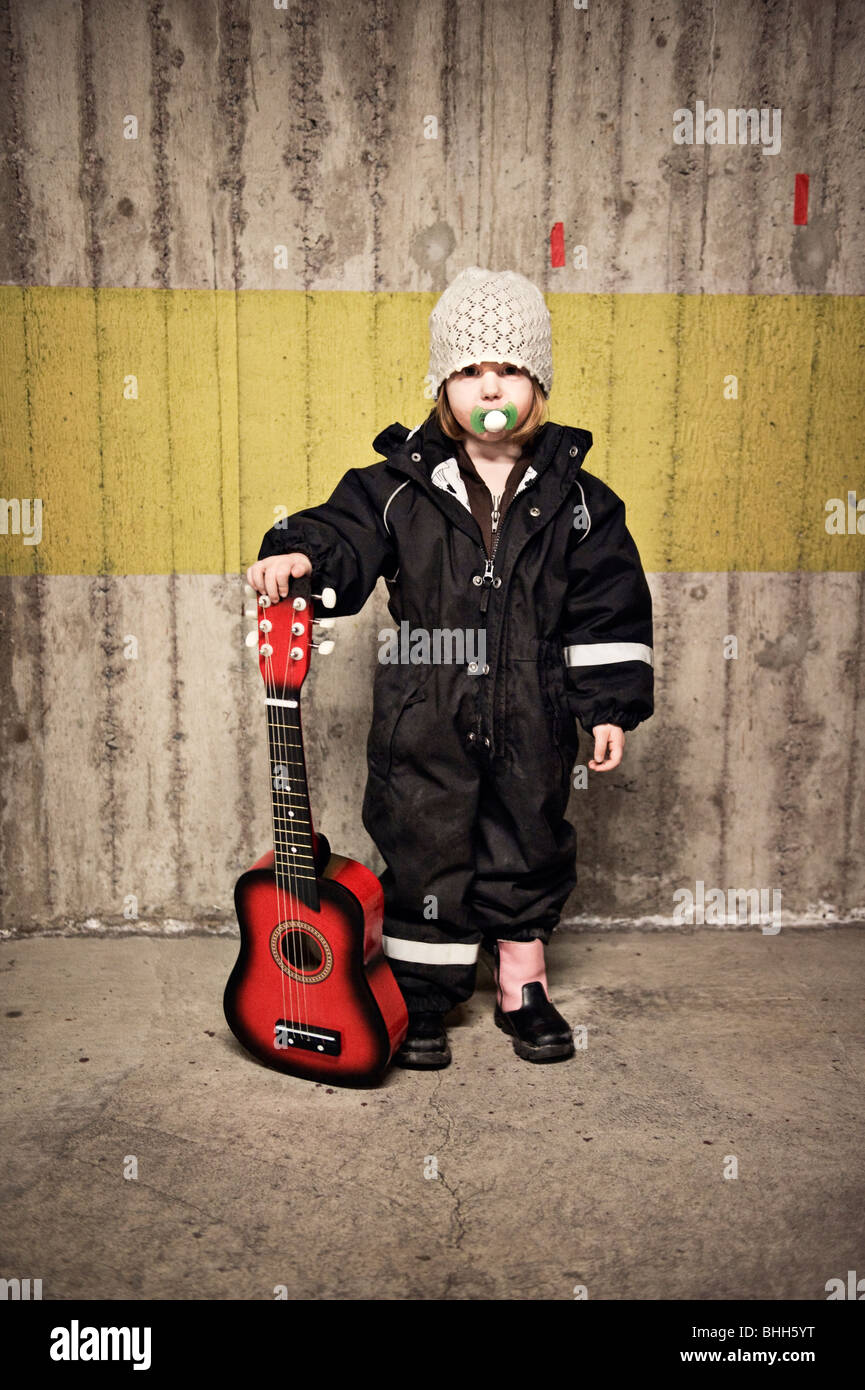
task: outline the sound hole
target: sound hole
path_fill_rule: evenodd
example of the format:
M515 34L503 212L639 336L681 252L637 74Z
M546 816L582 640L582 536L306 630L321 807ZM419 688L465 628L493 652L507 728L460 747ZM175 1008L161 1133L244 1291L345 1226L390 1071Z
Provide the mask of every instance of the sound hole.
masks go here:
M284 960L293 968L304 973L316 974L322 967L325 959L324 953L318 941L306 931L295 929L284 934L280 942L280 952Z

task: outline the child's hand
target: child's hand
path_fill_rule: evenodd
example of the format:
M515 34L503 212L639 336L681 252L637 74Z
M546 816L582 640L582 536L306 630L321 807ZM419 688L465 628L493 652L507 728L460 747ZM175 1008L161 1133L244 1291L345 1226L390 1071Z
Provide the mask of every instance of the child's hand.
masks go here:
M594 771L602 771L611 770L620 764L623 755L625 736L623 730L618 726L611 724L594 725L592 730L595 739L594 758L590 759L588 766ZM607 756L608 746L610 751Z
M251 587L261 594L266 594L274 604L288 595L288 582L290 577L302 577L312 572L312 561L305 555L298 552L283 554L277 554L258 561L249 567L246 573L247 580Z

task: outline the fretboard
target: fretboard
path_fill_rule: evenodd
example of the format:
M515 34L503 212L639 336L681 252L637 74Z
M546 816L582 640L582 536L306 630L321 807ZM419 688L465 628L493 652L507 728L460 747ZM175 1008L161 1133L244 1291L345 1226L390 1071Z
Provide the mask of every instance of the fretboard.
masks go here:
M280 888L291 893L314 910L320 909L313 851L313 836L302 738L299 701L275 700L269 698L266 703L270 762L270 779L276 880Z

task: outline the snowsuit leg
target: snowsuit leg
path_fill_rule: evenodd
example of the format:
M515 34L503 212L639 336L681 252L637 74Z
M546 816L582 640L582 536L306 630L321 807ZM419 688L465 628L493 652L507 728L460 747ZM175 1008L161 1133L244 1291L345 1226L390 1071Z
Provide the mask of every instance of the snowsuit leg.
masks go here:
M386 781L370 770L362 811L363 823L388 866L381 876L384 893L383 948L410 1012L448 1011L474 991L481 932L472 919L469 896L474 875L472 833L479 793L479 777L476 762L468 755L458 773L452 766L446 785L424 777L418 768L413 776L395 772Z
M573 827L564 817L570 789L570 768L563 765L559 785L544 784L530 768L522 769L500 762L495 772L486 771L482 778L475 834L475 874L471 896L472 920L480 927L484 940L529 941L535 939L548 943L566 902L576 885L576 835Z
M563 758L558 783L544 783L530 767L514 768L481 753L467 752L458 776L451 765L446 785L429 778L419 765L406 777L404 768L385 784L371 773L364 802L363 820L388 865L381 879L385 892L384 949L410 1012L448 1011L474 993L479 945L497 939L548 942L576 880L574 828L563 818L568 800L570 767Z

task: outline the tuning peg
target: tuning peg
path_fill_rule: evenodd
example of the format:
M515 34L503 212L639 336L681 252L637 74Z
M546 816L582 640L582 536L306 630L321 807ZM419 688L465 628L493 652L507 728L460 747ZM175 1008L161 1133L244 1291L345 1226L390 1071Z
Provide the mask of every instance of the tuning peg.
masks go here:
M320 598L324 607L329 609L335 606L337 597L334 589L329 586L323 587L322 594L313 594L314 598L319 599Z
M334 649L335 643L332 639L327 639L320 643L311 643L311 645L317 649L321 655L327 655Z
M245 641L245 644L249 649L257 645L259 635L257 631L254 629L247 634Z
M336 621L334 618L326 618L324 619L313 619L313 624L328 630L334 628Z

